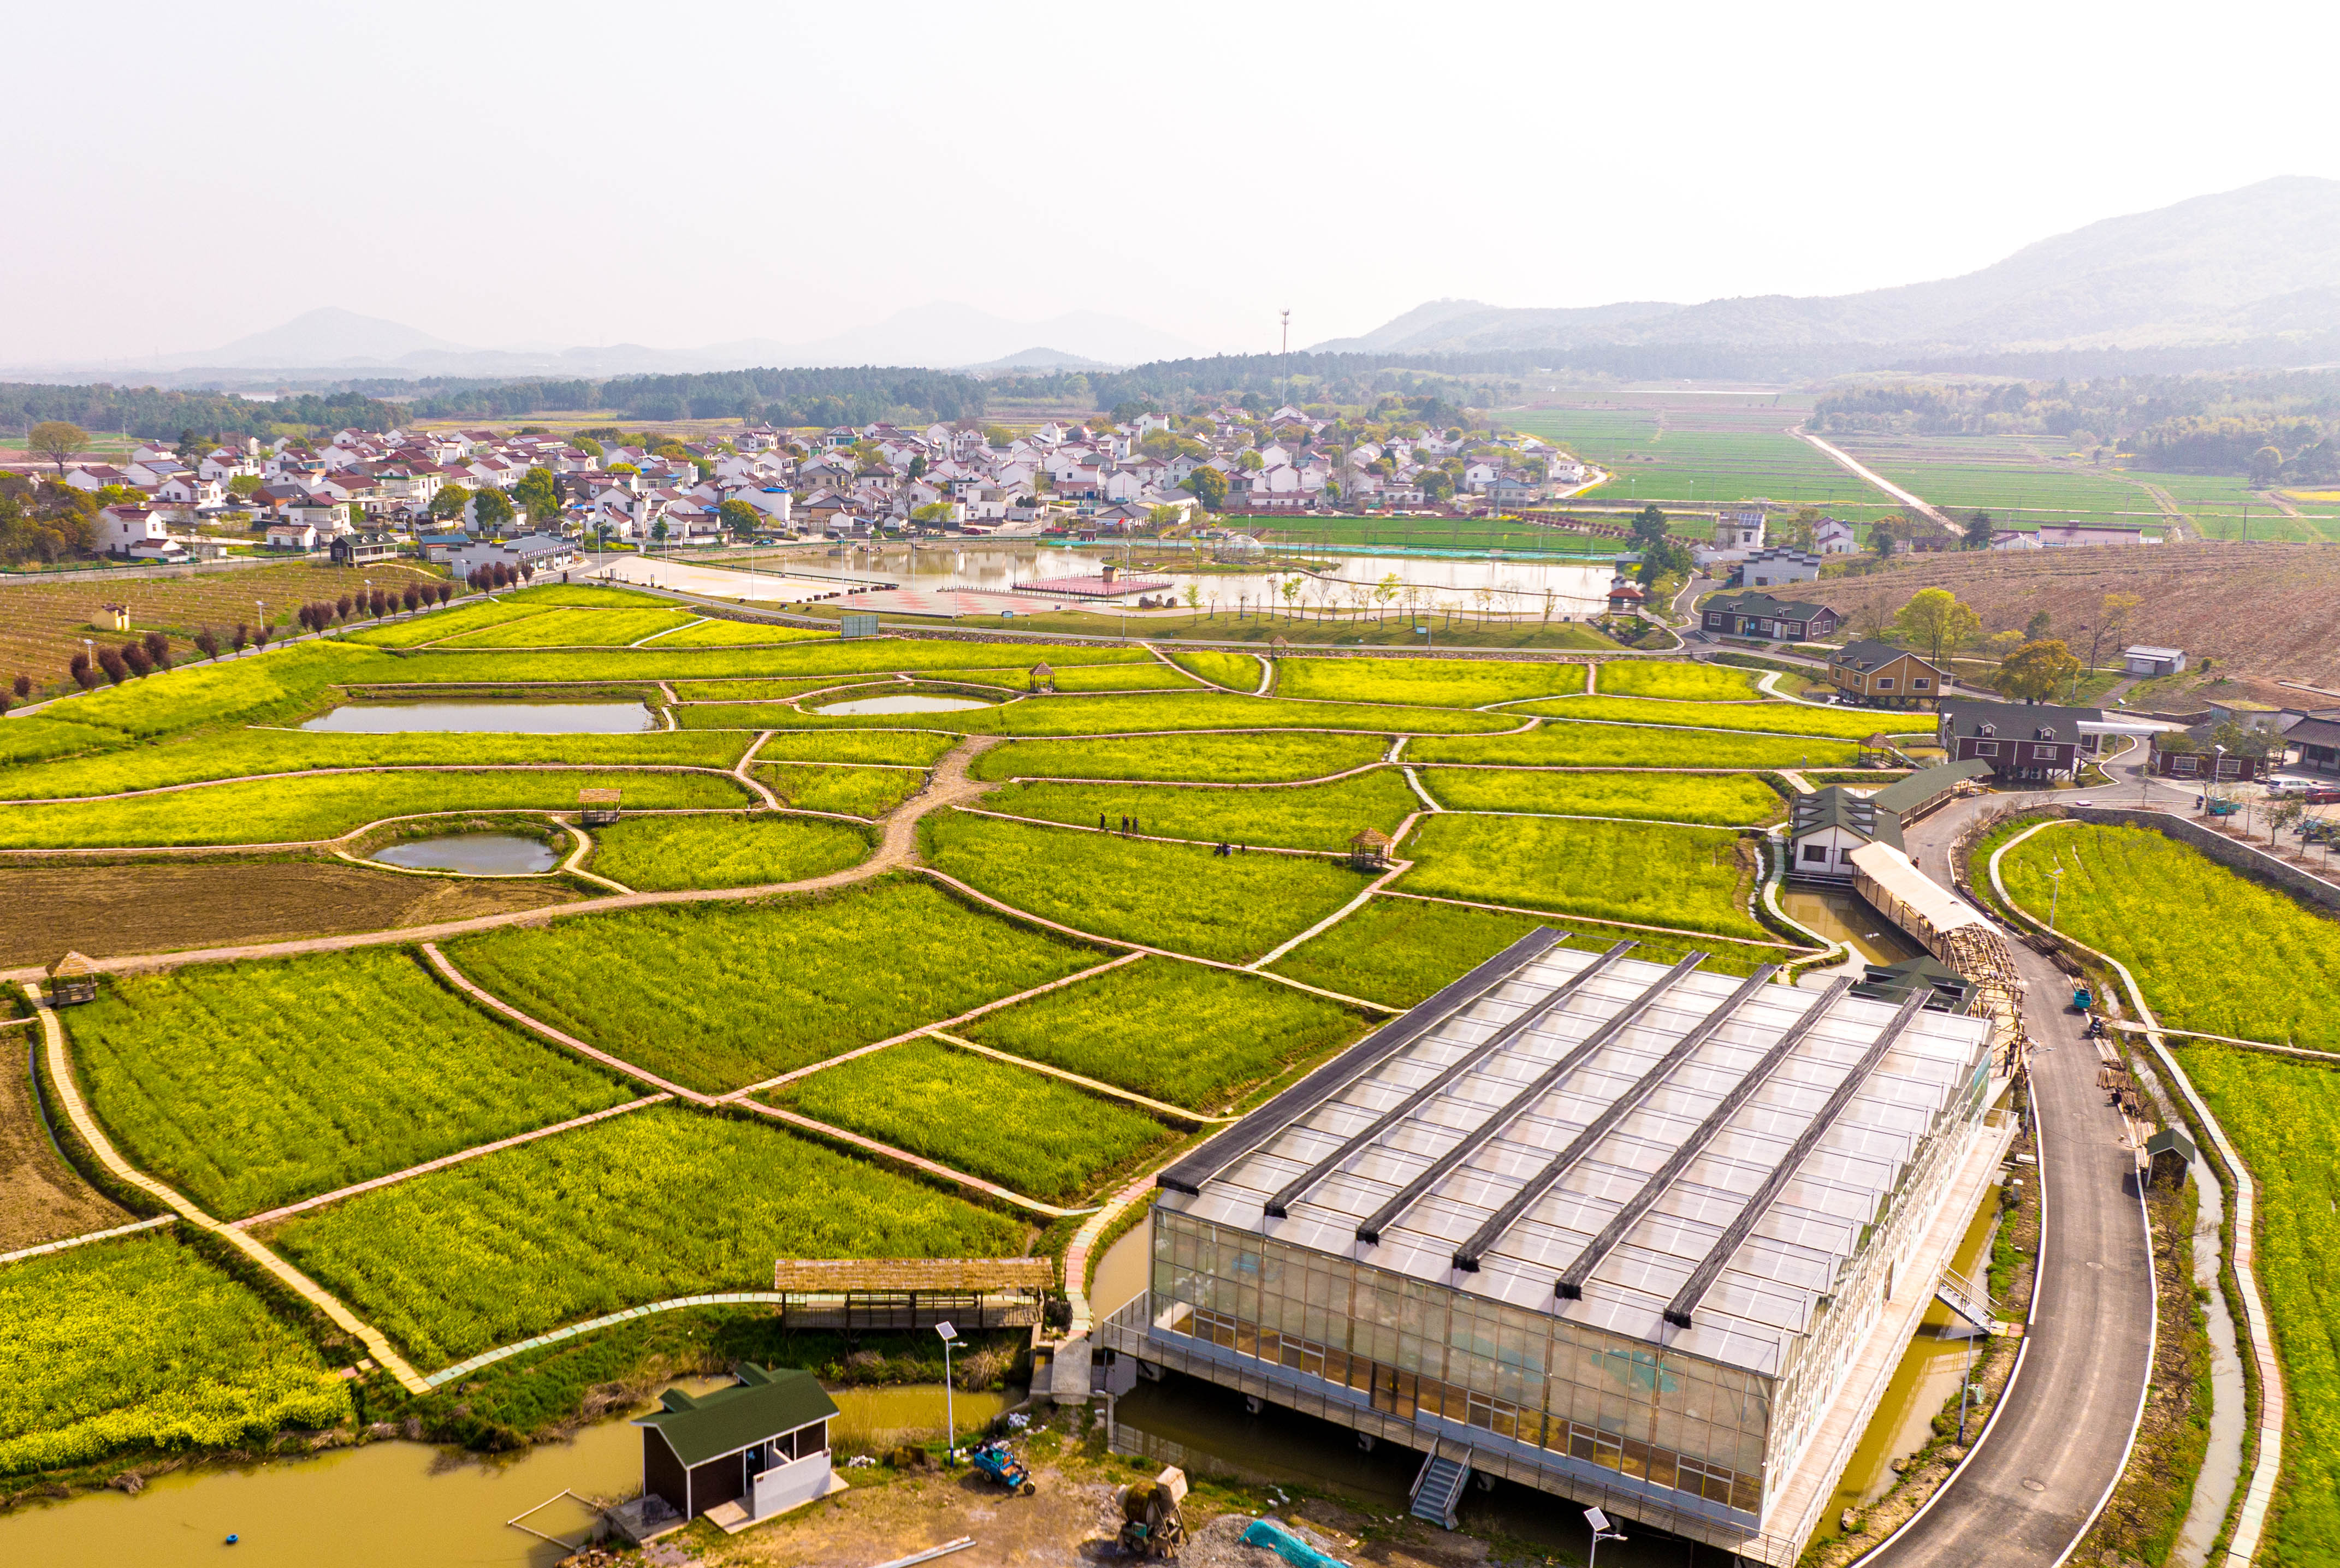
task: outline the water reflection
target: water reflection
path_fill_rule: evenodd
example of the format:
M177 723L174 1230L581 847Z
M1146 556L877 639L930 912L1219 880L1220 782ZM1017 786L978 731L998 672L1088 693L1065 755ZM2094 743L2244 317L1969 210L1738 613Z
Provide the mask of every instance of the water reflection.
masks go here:
M1924 950L1850 888L1822 888L1792 884L1780 889L1780 906L1792 920L1822 935L1846 943L1870 962L1889 966L1920 955Z
M466 833L398 843L377 852L372 858L402 868L449 871L475 875L512 875L550 872L560 861L554 848L540 839L517 834L491 833Z
M830 715L857 715L960 711L996 705L980 700L921 695L902 695L854 699L820 706L811 711Z
M647 732L659 727L654 715L641 703L529 703L494 701L481 702L352 703L302 724L302 730L317 733L357 734L440 733L615 734Z

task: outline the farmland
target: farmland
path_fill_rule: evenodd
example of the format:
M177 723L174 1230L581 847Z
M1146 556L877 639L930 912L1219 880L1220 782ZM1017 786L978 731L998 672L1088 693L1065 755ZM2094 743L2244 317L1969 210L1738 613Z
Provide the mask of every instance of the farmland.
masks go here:
M1069 1202L1089 1192L1105 1175L1172 1142L1175 1135L1146 1113L1045 1075L928 1040L914 1040L811 1074L762 1098L820 1121L858 1132L1045 1201Z
M650 646L660 648L694 647L737 647L800 642L826 637L828 634L805 627L709 617L682 626L678 629L655 635L655 641Z
M1585 685L1585 666L1580 664L1454 660L1342 659L1286 656L1276 660L1275 695L1280 697L1340 702L1404 704L1469 708L1514 699L1581 693Z
M1575 721L1598 721L1655 726L1683 726L1770 734L1827 736L1857 741L1875 733L1932 733L1934 725L1931 713L1883 713L1779 702L1748 703L1700 703L1594 695L1525 705L1513 711Z
M428 652L402 656L391 674L372 677L415 683L530 681L590 682L768 677L975 669L1046 662L1055 666L1152 662L1144 650L1119 646L961 643L884 638L847 642L823 635L783 646L737 648L650 647L592 652Z
M1598 666L1596 686L1601 694L1666 699L1701 701L1749 700L1758 696L1751 673L1718 665L1660 661L1611 660Z
M64 1159L53 1140L34 1088L27 1052L18 1051L11 1043L8 1064L0 1070L0 1254L127 1223L132 1217L90 1186Z
M1265 668L1256 656L1198 649L1174 650L1169 656L1176 664L1215 685L1243 694L1256 691Z
M998 1257L1021 1250L1018 1223L866 1160L848 1157L768 1124L660 1106L517 1147L343 1201L273 1228L268 1239L431 1367L563 1324L655 1300L712 1290L769 1289L774 1257Z
M980 1043L1196 1110L1216 1110L1294 1063L1311 1060L1358 1034L1365 1024L1356 1014L1336 1003L1251 977L1148 956L960 1026L956 1031Z
M921 731L872 731L788 732L774 735L757 749L758 762L796 761L927 767L940 760L958 742L955 736Z
M1018 740L980 753L970 770L973 776L991 782L1018 777L1185 782L1281 783L1324 777L1370 764L1383 756L1387 745L1377 735L1255 733L1236 735L1199 734L1166 747L1155 738L1083 741Z
M1079 825L1115 825L1123 815L1134 816L1139 835L1331 851L1344 851L1354 833L1368 826L1391 834L1421 804L1395 770L1382 769L1324 784L1258 791L1153 784L1019 784L996 791L983 801L982 810Z
M1033 697L998 706L952 712L831 717L770 705L693 705L678 710L679 721L689 728L901 727L904 718L916 718L918 727L965 733L1032 736L1064 736L1222 729L1281 728L1443 735L1483 733L1516 727L1522 720L1508 715L1365 704L1306 704L1218 693Z
M1802 402L1782 406L1772 396L1677 398L1638 392L1622 394L1596 408L1549 407L1512 413L1506 419L1519 430L1553 439L1615 477L1591 494L1602 503L1714 505L1757 498L1855 511L1892 503L1821 453L1786 433L1807 411ZM1706 518L1677 518L1678 526L1703 533Z
M1424 817L1402 852L1417 863L1396 884L1404 892L1763 941L1770 934L1744 910L1753 874L1751 853L1739 834L1719 830L1571 820L1443 815Z
M1126 690L1175 689L1200 690L1204 685L1185 672L1165 664L1155 663L1144 665L1075 666L1054 671L1050 681L1057 691L1072 693ZM1015 690L1030 690L1030 672L1024 670L967 672L976 678L995 679Z
M1217 858L1206 846L1156 843L1013 823L953 812L927 816L919 824L927 860L939 870L1016 908L1090 933L1229 962L1248 961L1334 912L1365 886L1369 878L1330 860L1261 853Z
M2070 446L2058 439L2016 435L2000 437L1938 437L1849 433L1828 438L1872 470L1941 508L1983 508L2003 516L2002 526L2101 515L2102 521L2146 522L2157 509L2152 499L2119 470L2063 459Z
M620 1082L492 1020L447 991L407 952L371 947L291 961L182 968L163 973L116 977L95 1001L69 1015L77 1069L97 1115L132 1159L224 1217L246 1215L630 1099Z
M791 764L758 765L755 774L788 805L799 810L825 812L876 819L925 786L925 774L901 767L838 766Z
M686 626L698 617L682 611L664 608L620 609L557 608L457 636L434 646L459 648L534 648L576 646L621 646Z
M729 814L637 815L599 830L590 870L638 891L745 886L799 881L844 869L866 859L871 848L864 833L847 824L804 818Z
M2008 851L2000 863L2007 891L2027 910L2044 916L2049 905L2051 871L2064 871L2057 903L2057 925L2077 940L2118 958L2137 973L2154 1011L2171 1028L2340 1051L2340 923L2150 829L2075 824L2048 827ZM2220 922L2251 936L2239 945L2204 942L2199 926L2170 916L2173 910L2217 911Z
M511 928L459 940L446 950L453 962L477 984L540 1020L687 1087L724 1092L956 1014L1089 967L1106 955L966 905L923 881L887 878L812 899L658 908L557 922L544 931Z
M282 1427L331 1427L351 1412L348 1386L332 1376L315 1349L245 1287L165 1232L121 1239L11 1265L0 1272L0 1475L85 1463L124 1450L225 1447L264 1438Z
M763 678L694 680L672 682L679 700L685 703L706 702L729 702L745 703L775 702L791 698L805 692L836 687L853 678L825 675L786 678Z
M1523 733L1482 737L1420 739L1407 744L1404 761L1521 767L1594 767L1624 765L1651 767L1728 769L1850 765L1859 756L1856 744L1841 741L1607 724L1578 724L1548 720Z
M589 771L449 772L329 775L213 784L121 800L0 806L0 847L203 844L308 842L337 837L372 822L397 816L467 810L518 809L573 810L582 788L623 788L628 807L723 808L749 804L735 781L712 774Z
M451 602L446 606L402 619L386 621L342 633L345 641L375 647L402 648L419 646L541 614L551 606L542 601L521 603L518 595L497 598L476 597Z
M1731 826L1755 825L1780 819L1786 808L1780 794L1751 774L1673 775L1648 773L1546 773L1474 768L1423 768L1417 774L1433 797L1450 811L1631 818Z
M63 700L37 716L117 731L123 735L142 739L228 720L254 721L266 712L284 716L315 703L332 683L369 679L396 666L392 656L333 641L297 644L266 654L179 666L127 684Z

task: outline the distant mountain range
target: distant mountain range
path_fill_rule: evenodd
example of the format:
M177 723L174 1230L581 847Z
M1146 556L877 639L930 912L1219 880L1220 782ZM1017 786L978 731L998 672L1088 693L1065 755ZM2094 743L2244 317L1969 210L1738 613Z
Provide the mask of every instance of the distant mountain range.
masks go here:
M917 366L983 371L1101 369L1195 354L1195 345L1126 318L1091 311L1070 312L1038 321L1015 321L961 304L940 302L902 311L879 321L808 343L755 337L678 350L630 344L591 347L485 349L451 342L402 323L331 307L311 311L278 326L209 350L162 356L138 366L49 365L7 367L7 374L75 380L153 377L167 386L212 381L254 383L274 379L450 377L562 379L735 370L749 367ZM1036 343L1076 345L1070 350L1029 346Z
M1873 345L1909 354L2166 348L2317 335L2340 330L2340 181L2292 176L2097 223L2028 246L1996 264L1960 277L1837 297L1754 296L1715 300L1693 305L1636 301L1579 309L1516 309L1449 299L1423 304L1364 335L1314 344L1316 352L1365 351L1411 355L1671 346L1780 351L1830 345Z

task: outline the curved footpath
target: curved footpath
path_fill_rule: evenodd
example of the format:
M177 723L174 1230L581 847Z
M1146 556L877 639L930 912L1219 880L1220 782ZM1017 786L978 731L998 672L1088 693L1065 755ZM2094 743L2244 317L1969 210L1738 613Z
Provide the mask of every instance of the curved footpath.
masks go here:
M2093 1523L2124 1469L2151 1368L2155 1290L2133 1150L2125 1145L2122 1118L2097 1085L2097 1056L2081 1038L2081 1021L2064 1008L2071 982L2028 944L2009 943L2028 988L2024 1021L2032 1038L2031 1106L2046 1209L2035 1307L2018 1367L1986 1435L1922 1512L1863 1563L1889 1568L2038 1568L2061 1562ZM1987 808L2078 799L2073 791L2038 796L1984 795L1956 803L1905 831L1909 854L1935 881L1949 885L1948 847L1964 827Z

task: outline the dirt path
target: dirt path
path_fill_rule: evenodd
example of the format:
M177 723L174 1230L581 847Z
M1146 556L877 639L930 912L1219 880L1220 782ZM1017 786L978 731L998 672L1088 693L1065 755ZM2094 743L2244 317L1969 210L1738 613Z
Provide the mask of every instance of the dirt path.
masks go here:
M1939 510L1913 493L1886 479L1840 449L1810 433L1799 425L1788 429L1786 434L1812 447L1859 478L1940 526L1954 532L1960 531L1959 526Z

